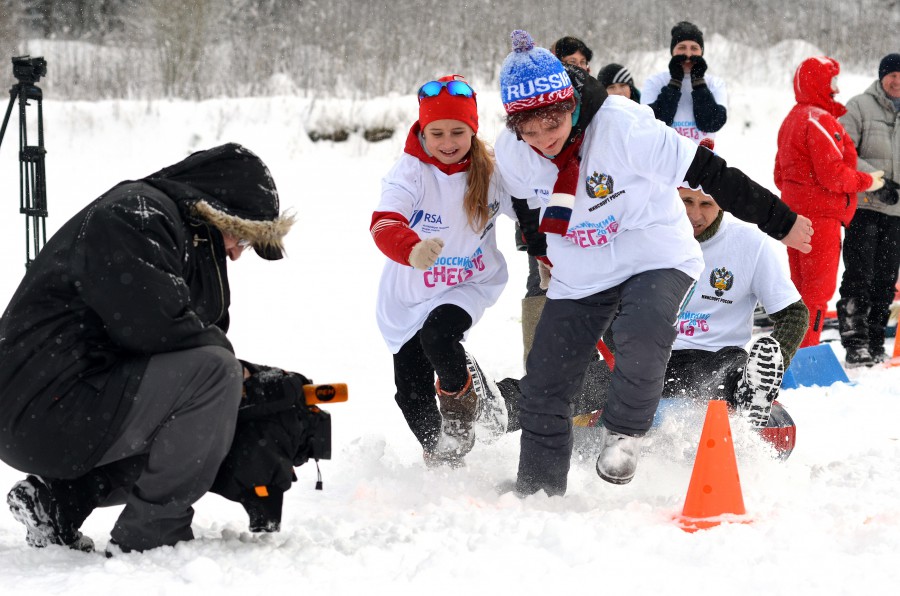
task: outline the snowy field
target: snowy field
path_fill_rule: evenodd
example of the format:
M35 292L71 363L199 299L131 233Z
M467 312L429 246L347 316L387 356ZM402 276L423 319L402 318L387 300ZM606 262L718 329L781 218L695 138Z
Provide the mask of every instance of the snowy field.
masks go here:
M267 263L250 254L229 265L233 297L231 337L240 357L303 372L318 382L349 382L350 403L333 405L333 460L321 462L325 491L314 491L315 465L298 468L299 480L286 495L282 533L250 535L243 508L212 494L197 502L193 542L113 559L53 547L37 551L25 546L23 528L0 509L0 594L301 594L530 594L594 592L619 594L895 594L900 577L900 368L851 371L852 384L784 391L780 399L797 423L798 446L784 463L737 419L732 421L744 500L752 522L687 534L672 523L684 502L702 424L702 410L667 419L648 441L634 481L625 487L608 484L596 477L591 449L574 463L564 498L497 496L495 485L515 478L519 434L511 434L492 446L477 445L461 471L426 470L419 448L394 403L391 358L374 323L375 294L383 259L367 232L370 216L379 199L380 179L400 154L406 128L384 143L370 144L355 135L346 143L310 142L303 125L314 111L322 117L347 106L285 97L191 103L178 101L81 103L45 102L50 231L119 180L140 177L179 160L191 151L230 141L242 142L269 163L285 206L297 210L299 222L287 240L289 259ZM777 127L793 103L787 78L784 84L742 88L730 80L730 120L718 138L717 151L771 189ZM512 273L507 291L472 332L466 346L495 377L521 376L520 306L527 266L525 258L514 250L510 220L501 221L498 238ZM15 115L0 152L0 254L4 275L0 283L0 303L6 305L24 271L24 218L18 214ZM492 142L501 125L498 94L487 89L479 95L483 137ZM103 553L118 508L95 511L83 528ZM375 101L409 125L417 110L413 95ZM867 87L872 76L842 76L843 101ZM0 463L0 494L23 475Z

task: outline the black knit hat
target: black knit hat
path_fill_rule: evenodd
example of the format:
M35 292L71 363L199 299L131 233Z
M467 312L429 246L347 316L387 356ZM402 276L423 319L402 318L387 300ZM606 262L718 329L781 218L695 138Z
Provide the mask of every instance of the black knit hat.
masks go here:
M699 28L692 23L685 21L681 21L672 28L671 33L670 53L672 53L676 45L683 41L689 40L697 42L703 51L704 47L703 34Z
M598 79L605 88L618 83L633 84L633 78L629 70L625 67L616 63L612 63L603 67L597 74Z
M878 75L879 80L881 80L890 73L900 71L900 54L896 53L892 53L885 56L881 61L879 66Z
M569 36L566 36L556 41L551 47L554 54L560 60L577 52L581 52L588 63L592 60L593 54L592 50L586 46L584 42L577 38Z

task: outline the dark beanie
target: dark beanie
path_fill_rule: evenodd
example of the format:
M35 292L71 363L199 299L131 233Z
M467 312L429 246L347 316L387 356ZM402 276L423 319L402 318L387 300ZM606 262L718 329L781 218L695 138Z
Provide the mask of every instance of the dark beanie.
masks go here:
M671 35L670 54L677 44L683 41L689 40L697 42L702 49L704 49L703 35L699 28L692 23L685 21L681 21L674 26L671 31Z
M592 50L586 46L584 42L577 38L569 36L566 36L556 41L551 47L551 49L557 58L561 60L566 57L570 56L577 52L581 52L588 63L592 60L593 54Z
M633 85L633 78L629 70L625 67L616 63L612 63L603 67L597 74L598 79L604 87L608 87L614 84L624 83Z
M886 76L891 73L900 71L900 54L896 53L892 53L885 56L881 61L879 66L878 75L879 80L882 80Z

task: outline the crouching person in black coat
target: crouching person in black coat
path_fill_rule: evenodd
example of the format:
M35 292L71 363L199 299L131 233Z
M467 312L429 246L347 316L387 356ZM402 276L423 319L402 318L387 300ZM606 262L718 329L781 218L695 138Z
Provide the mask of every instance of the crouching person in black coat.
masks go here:
M229 144L196 153L141 180L121 182L61 226L32 263L0 321L0 460L30 475L12 488L7 499L14 516L27 527L27 543L36 547L57 544L90 551L94 544L78 530L94 507L118 504L126 505L111 532L109 551L141 551L192 539L193 503L209 490L232 443L246 372L226 336L230 298L226 259L237 260L248 246L268 261L283 257L283 240L294 218L280 214L277 191L267 167L256 155L239 145Z

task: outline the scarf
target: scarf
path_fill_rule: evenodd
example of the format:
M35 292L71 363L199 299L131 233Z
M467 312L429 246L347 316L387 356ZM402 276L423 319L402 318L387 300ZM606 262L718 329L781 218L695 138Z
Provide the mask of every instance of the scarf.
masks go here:
M559 170L548 207L545 210L539 228L542 233L566 234L574 205L576 191L580 175L580 153L585 131L607 97L605 89L598 81L579 68L566 65L566 70L569 75L575 90L576 108L573 114L573 127L567 143L557 156L549 158Z
M539 232L559 234L564 236L567 232L574 204L580 169L580 157L579 152L584 138L582 133L566 145L560 153L551 160L559 170L550 200L539 225Z

